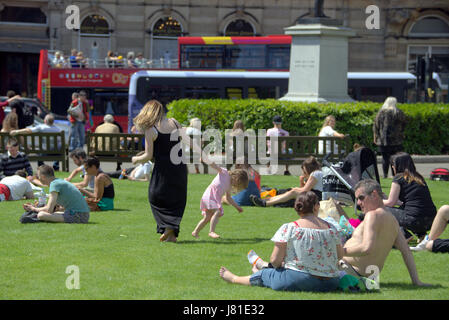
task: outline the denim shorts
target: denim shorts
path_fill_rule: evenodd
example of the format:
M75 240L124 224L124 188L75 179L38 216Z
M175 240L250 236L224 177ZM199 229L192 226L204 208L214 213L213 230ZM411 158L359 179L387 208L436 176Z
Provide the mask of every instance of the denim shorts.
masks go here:
M337 290L339 283L339 277L324 279L316 277L308 273L282 268L272 269L274 268L265 268L253 274L250 278L250 282L252 286L268 287L280 291L304 291L325 292Z

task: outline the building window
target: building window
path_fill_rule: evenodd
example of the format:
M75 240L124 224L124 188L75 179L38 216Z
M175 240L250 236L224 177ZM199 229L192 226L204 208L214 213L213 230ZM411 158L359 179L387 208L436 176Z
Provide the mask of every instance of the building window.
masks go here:
M183 35L183 28L179 21L178 21L171 16L167 16L157 20L152 29L151 38L151 48L150 59L153 60L152 65L153 68L173 68L177 67L178 61L176 57L178 48L177 42L177 38Z
M81 24L80 29L81 34L86 34L105 35L109 35L110 31L109 30L109 25L105 17L95 14L87 17L83 20Z
M0 21L3 22L26 23L46 24L47 20L46 16L39 8L27 7L22 7L6 6L0 13Z
M242 19L237 19L228 24L225 29L225 36L254 36L257 34L256 33L253 26L248 22Z
M180 23L176 20L169 16L170 17L165 17L158 20L154 26L153 29L153 34L156 38L158 36L167 37L177 37L182 35L182 29Z
M417 21L410 30L409 35L411 37L430 37L434 38L449 37L449 24L445 21L440 18L436 17L427 17Z

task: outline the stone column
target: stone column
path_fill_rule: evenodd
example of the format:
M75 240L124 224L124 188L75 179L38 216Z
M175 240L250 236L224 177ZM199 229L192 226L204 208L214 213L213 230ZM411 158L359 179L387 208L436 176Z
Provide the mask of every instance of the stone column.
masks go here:
M289 87L288 92L281 100L317 102L345 102L354 101L347 95L348 87L347 81L348 63L348 39L356 34L352 29L337 25L327 25L319 23L312 24L298 24L291 27L285 28L285 34L292 36L290 67Z

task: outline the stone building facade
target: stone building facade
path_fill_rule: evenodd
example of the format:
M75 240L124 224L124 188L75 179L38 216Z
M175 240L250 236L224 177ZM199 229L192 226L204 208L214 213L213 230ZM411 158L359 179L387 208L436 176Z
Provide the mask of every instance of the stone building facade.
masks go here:
M0 61L23 55L22 64L35 63L39 49L62 50L67 56L73 47L81 50L90 57L94 43L98 48L95 54L103 58L109 49L125 56L128 51L141 52L149 59L156 59L168 54L175 59L177 55L176 37L183 36L260 35L283 34L285 28L313 11L314 0L87 0L74 1L56 0L0 1ZM449 68L449 0L326 0L324 4L324 11L327 16L341 20L344 26L354 29L358 35L349 41L349 71L405 71L414 69L415 57L431 54L439 60L439 72L447 73ZM80 28L70 30L65 26L71 12L66 10L69 5L75 5L79 8ZM366 22L376 18L367 8L373 4L379 9L379 28L369 29ZM36 15L35 19L28 21L21 12L25 7L29 15ZM4 61L0 66L2 74L8 73L8 67ZM9 86L3 79L0 94Z

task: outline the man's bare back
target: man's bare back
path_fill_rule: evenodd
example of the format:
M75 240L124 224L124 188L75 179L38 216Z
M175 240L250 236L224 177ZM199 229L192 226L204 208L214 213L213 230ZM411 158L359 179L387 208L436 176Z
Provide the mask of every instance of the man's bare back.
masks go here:
M365 214L365 219L355 230L353 236L346 242L345 247L346 248L357 246L362 244L366 222L374 222L375 238L373 247L368 255L356 257L344 257L344 261L350 264L360 274L364 276L369 276L373 272L366 268L372 265L377 266L380 272L382 269L385 261L397 238L399 231L399 226L397 221L392 214L382 208L378 208Z

